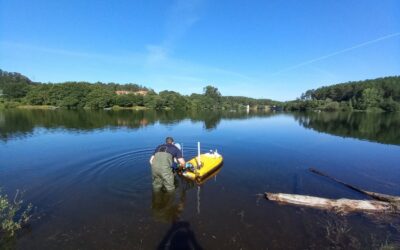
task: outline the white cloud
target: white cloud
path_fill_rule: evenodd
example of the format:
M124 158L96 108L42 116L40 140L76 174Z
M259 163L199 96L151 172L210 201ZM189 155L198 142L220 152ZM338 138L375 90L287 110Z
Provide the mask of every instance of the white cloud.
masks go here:
M400 32L396 32L398 33L394 33L377 38L372 40L355 45L338 51L333 52L329 54L312 59L308 60L292 66L286 68L276 72L271 75L278 75L307 65L312 64L319 61L347 52L366 46L372 44L385 40L396 37L400 36Z
M160 46L152 45L148 45L146 46L147 52L146 61L147 65L156 65L164 62L167 61L168 52L166 48Z
M176 0L172 5L168 11L167 14L165 29L166 35L163 42L162 40L162 45L168 47L174 47L176 42L199 20L200 20L199 14L202 4L203 0Z
M157 44L150 44L146 45L147 55L147 62L150 66L155 63L158 67L161 62L168 63L168 58L172 53L178 42L191 27L199 20L199 16L198 12L202 2L202 0L176 0L167 10L164 30L165 34L164 38Z

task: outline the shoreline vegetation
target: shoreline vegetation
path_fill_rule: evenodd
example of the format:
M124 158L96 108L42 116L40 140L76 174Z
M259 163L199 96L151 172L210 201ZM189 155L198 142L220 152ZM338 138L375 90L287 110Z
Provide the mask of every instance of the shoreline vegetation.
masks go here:
M142 106L137 106L125 107L117 105L113 105L115 106L111 107L112 110L148 110L149 108Z
M389 77L386 77L367 80L343 83L321 87L316 89L308 90L304 93L297 100L285 102L284 109L290 111L306 111L310 110L323 111L356 111L379 112L393 112L400 111L400 76L393 76Z
M32 216L33 205L30 203L25 205L21 193L18 189L13 199L10 199L0 188L0 244L3 248L1 249L15 249L15 244L16 234L22 229L29 224Z
M95 82L97 83L81 82L47 83L33 82L27 77L19 73L13 73L0 70L0 108L14 108L19 107L27 109L53 109L57 108L68 109L95 109L118 110L122 109L139 110L149 109L160 110L167 110L171 109L180 110L198 109L213 110L230 110L247 109L247 105L252 109L269 109L269 107L276 106L280 103L269 99L259 99L237 96L222 96L217 88L209 85L204 88L202 94L181 95L179 92L165 90L158 93L151 89L137 84L130 83L124 84Z
M283 102L266 99L258 99L240 96L222 96L218 89L210 85L204 87L202 94L182 95L178 92L165 90L158 93L151 89L137 84L127 83L129 84L76 82L52 83L33 82L27 77L19 73L9 72L0 69L0 109L16 108L27 109L95 109L118 110L144 110L148 109L161 110L200 110L271 110L298 111L357 111L380 112L393 112L400 111L400 76L387 77L361 81L344 83L308 90L295 100Z
M36 109L49 110L53 110L58 108L57 106L45 105L20 105L16 106L16 108L23 109Z

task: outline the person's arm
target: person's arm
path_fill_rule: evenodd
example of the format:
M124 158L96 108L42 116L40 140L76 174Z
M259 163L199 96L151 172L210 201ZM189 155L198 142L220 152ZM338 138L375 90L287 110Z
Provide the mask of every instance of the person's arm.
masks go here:
M176 155L175 159L176 158L180 166L180 168L183 168L185 165L185 161L182 154L181 150L177 149Z
M157 153L160 146L158 146L153 153L149 161L150 163L151 164L152 164L154 157L154 156L156 153L156 151Z
M185 166L185 162L184 158L179 158L177 159L181 167L184 167Z

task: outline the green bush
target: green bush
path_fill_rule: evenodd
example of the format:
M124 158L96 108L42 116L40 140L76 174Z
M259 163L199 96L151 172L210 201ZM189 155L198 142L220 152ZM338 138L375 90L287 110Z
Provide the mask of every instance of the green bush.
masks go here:
M387 111L392 112L400 111L400 104L392 99L392 97L389 97L389 98L383 101L380 106L383 110Z
M92 109L101 109L111 107L114 105L115 99L115 93L106 89L101 88L97 88L89 93L87 96L88 101L86 104L86 106Z
M1 246L5 242L14 237L16 232L29 222L31 216L32 204L28 204L27 208L22 208L23 202L21 195L18 189L15 196L12 201L9 200L7 195L3 194L0 189L0 240Z
M328 102L324 105L323 110L328 111L336 111L340 109L340 104L338 102L334 101L332 102Z
M10 101L5 101L4 104L4 108L14 108L18 107L21 103L20 102Z

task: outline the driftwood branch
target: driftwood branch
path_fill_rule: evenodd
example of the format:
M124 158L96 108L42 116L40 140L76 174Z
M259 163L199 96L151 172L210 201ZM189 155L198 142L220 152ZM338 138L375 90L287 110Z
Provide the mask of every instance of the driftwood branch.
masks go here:
M322 172L318 170L313 168L309 168L309 172L310 170L311 172L328 178L349 188L358 192L366 195L376 200L393 203L400 203L400 197L396 196L393 196L379 193L366 191L354 186L341 181Z
M341 199L330 199L311 196L303 195L279 193L265 193L265 196L268 200L275 201L282 204L286 204L309 207L334 211L346 214L350 212L379 213L389 213L400 214L400 197L372 192L366 191L352 185L346 183L312 168L308 169L314 173L326 177L351 189L368 196L375 200L363 200Z
M268 200L275 201L281 204L285 204L294 205L317 208L318 209L330 210L341 213L357 212L374 213L395 213L396 210L390 203L386 202L370 200L363 200L341 199L330 199L311 196L303 195L290 194L280 193L268 193L268 192L264 194Z

